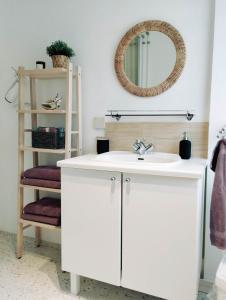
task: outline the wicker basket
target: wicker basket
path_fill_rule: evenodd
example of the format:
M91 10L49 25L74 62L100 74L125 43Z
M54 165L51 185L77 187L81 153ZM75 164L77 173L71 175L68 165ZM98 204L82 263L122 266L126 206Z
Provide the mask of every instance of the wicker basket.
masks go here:
M55 55L51 56L53 64L53 67L56 68L66 68L68 67L69 59L67 56L61 55Z

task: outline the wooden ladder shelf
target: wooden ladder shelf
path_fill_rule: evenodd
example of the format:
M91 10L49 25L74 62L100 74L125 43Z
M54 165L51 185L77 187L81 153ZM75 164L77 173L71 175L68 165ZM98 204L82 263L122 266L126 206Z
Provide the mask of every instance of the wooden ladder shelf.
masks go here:
M25 229L31 226L35 226L35 231L36 245L39 246L41 242L41 228L60 230L60 227L42 223L22 219L24 204L24 189L27 188L34 191L34 200L37 201L40 197L40 193L43 192L61 193L61 189L48 188L21 184L21 176L24 171L25 159L25 154L31 151L33 167L39 166L39 153L54 154L64 155L64 158L69 158L72 156L80 155L82 151L81 100L81 69L78 65L75 76L73 73L73 66L70 62L67 69L62 68L25 70L24 67L19 67L18 71L19 81L19 91L18 96L19 100L18 115L18 183L18 214L17 237L17 245L16 254L17 258L21 258L23 254L23 233ZM62 115L65 119L65 149L57 149L35 148L25 145L25 133L30 132L38 126L38 114L47 115L49 119L50 115ZM65 89L66 93L65 98L65 109L47 110L38 107L37 98L37 90L36 81L44 79L46 80L55 79L65 79ZM30 98L30 109L25 109L25 82L27 76L30 86L29 90ZM31 129L25 129L25 115L31 115ZM72 110L74 96L76 97L76 110ZM72 147L72 134L76 142L76 147ZM75 83L76 87L76 95L73 94L74 92L73 87ZM72 130L73 124L76 129L77 130Z

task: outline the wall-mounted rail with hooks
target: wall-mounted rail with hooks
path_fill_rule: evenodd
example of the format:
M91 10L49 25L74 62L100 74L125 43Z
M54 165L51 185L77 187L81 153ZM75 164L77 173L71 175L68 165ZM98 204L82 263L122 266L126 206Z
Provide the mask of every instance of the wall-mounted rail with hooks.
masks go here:
M167 117L185 117L190 122L195 115L194 112L181 110L179 111L168 111L164 110L160 111L142 111L124 110L108 110L106 115L104 116L111 117L119 122L122 117Z
M226 126L223 127L218 131L217 138L221 139L225 139L226 137Z

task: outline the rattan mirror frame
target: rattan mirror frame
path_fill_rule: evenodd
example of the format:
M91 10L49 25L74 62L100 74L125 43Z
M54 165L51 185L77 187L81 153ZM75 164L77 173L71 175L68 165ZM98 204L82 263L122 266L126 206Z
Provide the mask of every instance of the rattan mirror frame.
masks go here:
M117 48L116 52L114 66L115 64L115 69L118 79L123 87L129 92L137 96L144 97L156 96L162 93L171 87L177 80L180 76L185 65L186 51L184 40L176 28L175 28L170 24L166 22L158 20L151 20L149 21L145 21L136 25L129 30L123 37L120 42ZM158 31L167 35L171 39L175 46L176 52L176 62L173 70L166 80L160 84L156 86L149 88L142 88L137 86L128 79L124 70L124 55L128 45L138 34L147 31Z

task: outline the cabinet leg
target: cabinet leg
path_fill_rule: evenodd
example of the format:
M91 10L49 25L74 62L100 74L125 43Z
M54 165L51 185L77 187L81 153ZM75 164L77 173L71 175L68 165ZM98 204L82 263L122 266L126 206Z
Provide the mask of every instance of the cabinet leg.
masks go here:
M41 228L39 227L35 227L35 239L36 247L40 247L41 243Z
M78 295L80 292L80 276L72 273L70 273L71 287L71 293L75 295Z
M21 223L18 224L17 239L16 255L16 256L19 260L22 257L23 253L23 224Z

